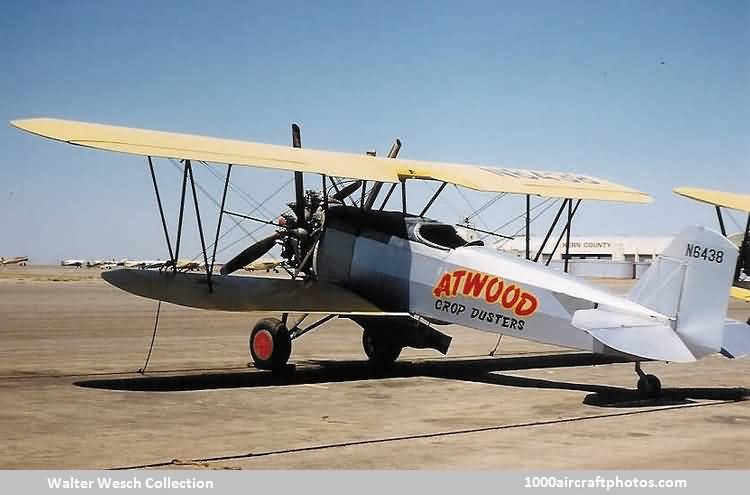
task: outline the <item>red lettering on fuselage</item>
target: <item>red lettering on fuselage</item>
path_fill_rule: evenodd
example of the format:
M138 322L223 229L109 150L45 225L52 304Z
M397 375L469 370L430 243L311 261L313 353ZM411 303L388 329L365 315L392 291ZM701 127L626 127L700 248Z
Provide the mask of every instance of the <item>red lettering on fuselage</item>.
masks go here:
M450 296L450 286L452 278L451 273L445 273L440 280L436 285L433 291L433 295L437 298L445 296Z
M501 278L484 273L462 269L444 273L437 282L433 290L434 297L439 298L461 295L478 299L482 299L489 304L498 304L507 310L512 310L517 316L526 317L533 315L538 308L539 303L537 298L533 293L526 291L514 284L507 284Z

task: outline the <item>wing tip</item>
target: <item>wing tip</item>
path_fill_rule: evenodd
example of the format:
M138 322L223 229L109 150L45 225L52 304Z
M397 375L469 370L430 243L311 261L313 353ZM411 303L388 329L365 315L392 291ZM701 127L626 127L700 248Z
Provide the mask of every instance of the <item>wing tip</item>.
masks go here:
M750 213L750 195L741 193L711 189L681 186L673 189L674 193L692 200L712 205Z
M41 134L42 129L40 128L45 124L49 123L57 119L43 118L26 118L24 119L14 119L9 122L10 125L24 131L29 132L35 134Z
M70 138L70 132L69 127L77 122L62 119L43 117L35 117L37 118L16 119L9 122L11 126L28 133L53 140L68 142Z
M13 127L23 130L26 130L28 124L37 119L15 119L8 122Z
M680 186L676 187L671 190L676 194L682 196L687 197L691 199L697 199L693 196L703 193L715 192L705 189L686 186Z

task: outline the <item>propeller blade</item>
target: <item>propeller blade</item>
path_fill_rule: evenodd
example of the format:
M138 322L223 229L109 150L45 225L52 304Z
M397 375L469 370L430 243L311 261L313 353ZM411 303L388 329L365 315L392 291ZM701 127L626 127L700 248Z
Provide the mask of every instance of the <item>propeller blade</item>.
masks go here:
M335 193L331 198L335 200L342 201L358 190L362 184L362 180L358 180L351 183Z
M227 275L255 261L264 255L273 248L277 240L283 235L278 232L261 240L250 246L222 266L220 273L223 275Z
M387 155L388 158L396 158L398 155L402 146L402 143L398 137L392 145Z
M377 197L382 189L383 183L381 182L375 182L369 194L366 202L364 206L364 210L370 210L373 206ZM400 139L396 138L389 151L387 157L390 158L396 158L401 148L402 144Z
M295 195L296 199L295 204L295 214L297 217L297 224L304 227L305 223L305 207L304 194L303 173L298 171L294 171L295 189ZM301 131L299 125L296 123L292 123L292 146L295 148L301 148Z
M301 142L301 131L300 126L296 123L292 123L292 146L295 148L300 148L302 147Z

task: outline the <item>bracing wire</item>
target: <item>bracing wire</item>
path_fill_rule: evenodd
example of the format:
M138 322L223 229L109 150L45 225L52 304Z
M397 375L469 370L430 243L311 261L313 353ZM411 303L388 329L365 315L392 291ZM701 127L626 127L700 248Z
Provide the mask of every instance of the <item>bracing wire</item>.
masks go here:
M727 215L730 219L735 225L739 231L744 231L745 227L741 226L739 222L735 219L731 212L727 210L727 212L726 210Z
M492 198L487 201L482 205L466 217L466 220L470 220L475 217L479 215L493 205L500 199L509 193L503 192L496 195Z
M254 234L265 228L268 224L263 224L250 231L248 235L239 238L229 244L224 246L217 251L217 254L221 254L233 246L245 240L249 235L254 241L255 239ZM270 200L283 190L288 185L294 180L290 179L281 186L275 190L267 197L262 201L264 203ZM219 241L222 239L235 228L231 227L219 237ZM281 215L289 212L292 210L288 209L281 213ZM254 213L257 208L250 211L250 214ZM238 221L241 223L244 219Z
M238 227L245 233L246 237L249 237L256 241L258 240L252 234L256 231L250 232L241 225L241 221L239 221L233 217L230 218L234 222L234 226L229 229L230 231ZM209 199L215 206L220 207L219 202L199 183L195 181L197 187L203 194L209 198ZM192 257L191 261L195 261L202 256L203 252L202 251ZM170 162L179 170L179 165L170 158ZM213 248L213 243L207 248L208 249Z
M535 215L530 218L530 225L537 219L545 213L556 204L560 200L556 199L551 202L544 208ZM531 208L530 211L533 211L547 202L552 198L547 198L546 200L541 202L536 206ZM504 239L495 244L497 247L501 247L505 245L510 239ZM514 233L512 237L515 237L525 230L525 225L524 225Z
M476 210L472 203L468 199L466 196L457 185L453 184L455 189L459 195L469 207L472 212ZM482 225L488 230L491 230L487 224L481 216L482 215L476 215Z
M492 357L494 357L499 347L503 334L499 334L498 339L494 348L489 352L489 356Z
M507 222L494 229L489 229L495 233L521 219L526 215L525 211L520 214L507 221ZM546 198L536 205L530 208L530 211L533 211L538 208L553 200L553 198ZM556 198L552 204L558 200Z
M225 231L219 238L220 241L237 227L244 232L244 236L230 244L221 248L216 254L222 253L228 248L249 237L257 243L257 239L254 235L265 226L261 226L253 230L249 231L241 225L244 219L240 220L230 216L234 225ZM253 206L248 200L248 204L254 208L250 211L250 215L260 209L268 210L262 205L274 197L292 182L291 178L275 190L261 202L254 200L257 206ZM215 206L220 207L219 203L196 179L195 184L199 189ZM244 195L248 198L252 198L245 192L238 187L230 184L230 188L234 191ZM215 175L213 176L220 179L206 162L201 161L201 163ZM192 258L191 261L195 261L202 256L202 251ZM174 160L170 159L170 162L179 170L179 166ZM213 243L206 248L209 249L213 247Z
M272 212L265 207L263 203L256 200L249 194L241 188L230 182L229 187L230 190L239 194L254 211L260 210L265 215L272 216ZM199 162L216 178L221 182L224 180L216 170L214 170L212 166L204 161ZM294 179L289 179L281 188L287 187Z
M154 327L152 337L146 359L143 367L138 370L138 373L144 374L148 366L154 345L159 321L161 303L160 299L157 304L157 311L156 311Z

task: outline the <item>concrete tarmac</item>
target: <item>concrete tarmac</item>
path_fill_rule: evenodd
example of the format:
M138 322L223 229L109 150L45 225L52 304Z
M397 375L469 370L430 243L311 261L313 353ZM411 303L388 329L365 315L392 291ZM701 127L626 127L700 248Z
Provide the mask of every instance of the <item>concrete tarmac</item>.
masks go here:
M162 304L159 328L148 370L140 375L153 330L157 303L118 291L98 278L99 270L29 266L0 268L0 468L101 468L162 467L270 469L500 469L524 468L595 469L750 469L750 402L741 400L750 389L750 359L729 360L718 355L692 364L645 363L644 369L659 376L666 391L660 400L642 402L633 391L637 379L630 363L605 364L588 354L504 337L494 358L488 355L498 341L495 336L455 326L444 330L455 338L447 357L430 350L405 350L398 365L387 374L376 374L367 366L361 346L361 329L349 320L335 320L293 342L292 359L297 371L277 378L248 366L247 336L258 315L211 312ZM750 304L732 302L729 316L744 320L750 316ZM630 282L601 282L618 292L626 290Z

